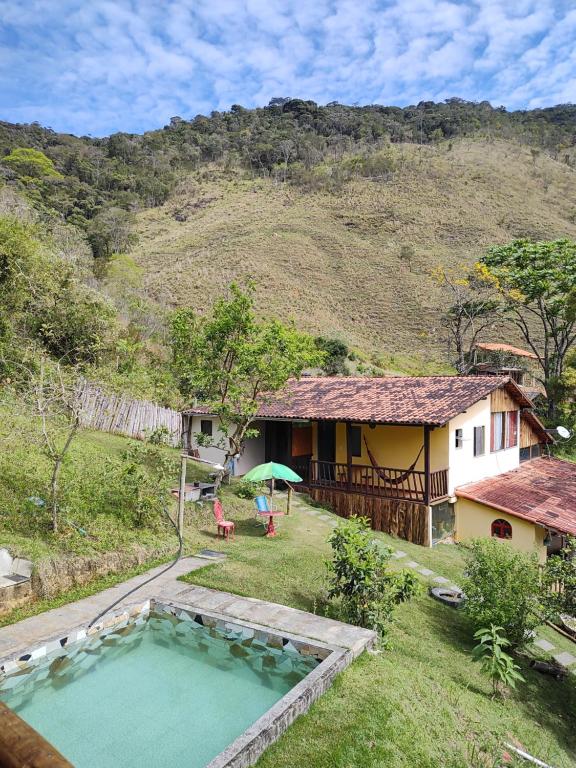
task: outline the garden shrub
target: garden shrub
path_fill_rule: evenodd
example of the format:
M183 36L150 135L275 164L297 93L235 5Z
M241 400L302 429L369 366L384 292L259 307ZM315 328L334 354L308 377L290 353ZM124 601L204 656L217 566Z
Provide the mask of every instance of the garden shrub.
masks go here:
M542 598L546 613L551 619L556 620L559 614L566 614L570 616L576 616L576 537L568 537L567 545L560 553L549 557L543 572L542 582L543 594Z
M243 499L253 499L263 493L263 487L260 483L247 481L243 480L236 486L235 491L236 496Z
M509 544L493 539L478 539L471 542L466 558L467 562L467 569L463 587L466 596L465 609L476 631L492 625L500 627L513 648L522 646L528 642L532 632L541 622L539 615L541 608L538 562L536 554L531 555L513 549Z
M419 583L405 572L393 573L387 568L391 555L391 549L378 546L374 540L367 519L360 517L352 517L348 520L340 523L333 531L329 539L333 552L332 561L327 564L330 574L329 599L338 601L338 616L344 621L374 630L384 638L395 606L399 603L411 598L419 588Z

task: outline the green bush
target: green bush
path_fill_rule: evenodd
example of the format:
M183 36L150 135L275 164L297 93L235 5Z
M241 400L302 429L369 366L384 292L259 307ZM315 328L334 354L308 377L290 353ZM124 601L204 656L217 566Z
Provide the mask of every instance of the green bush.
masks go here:
M560 614L567 614L571 616L576 616L576 537L568 537L568 543L559 555L554 555L549 558L544 569L542 581L543 593L543 601L547 615L554 620ZM560 590L555 589L557 584L563 585Z
M352 517L336 526L329 539L333 552L332 561L328 563L330 578L329 599L338 601L340 619L347 622L374 630L383 638L386 634L395 605L409 599L417 592L419 585L410 573L391 573L387 567L391 554L391 549L379 547L374 540L367 519L359 517Z
M541 621L538 615L540 611L540 588L537 556L523 553L514 549L507 543L492 539L477 539L471 543L466 557L467 569L463 587L466 596L465 609L476 631L492 625L503 628L503 632L513 647L521 647L529 641L531 633Z
M246 499L253 499L257 496L263 493L263 487L260 483L247 481L242 481L235 487L235 493L239 498Z
M64 278L59 284L57 292L51 293L47 292L37 299L34 319L30 320L30 328L50 354L69 363L92 363L98 361L106 351L112 348L116 327L116 313L111 303L95 290Z

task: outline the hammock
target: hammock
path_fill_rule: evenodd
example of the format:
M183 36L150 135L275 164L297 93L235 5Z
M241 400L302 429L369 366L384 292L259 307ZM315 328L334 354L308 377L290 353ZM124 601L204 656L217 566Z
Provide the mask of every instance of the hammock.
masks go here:
M423 444L416 458L409 468L398 477L396 478L392 478L385 474L384 470L378 466L374 456L369 447L365 435L364 440L371 464L376 471L379 478L385 482L394 485L402 484L410 475L413 471L424 449L424 445Z

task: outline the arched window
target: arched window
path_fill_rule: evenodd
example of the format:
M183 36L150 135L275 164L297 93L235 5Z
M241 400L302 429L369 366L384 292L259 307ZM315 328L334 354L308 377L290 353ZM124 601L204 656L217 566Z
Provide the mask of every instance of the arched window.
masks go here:
M498 538L505 539L512 539L512 529L511 524L507 521L503 519L497 519L492 522L491 529L491 535Z

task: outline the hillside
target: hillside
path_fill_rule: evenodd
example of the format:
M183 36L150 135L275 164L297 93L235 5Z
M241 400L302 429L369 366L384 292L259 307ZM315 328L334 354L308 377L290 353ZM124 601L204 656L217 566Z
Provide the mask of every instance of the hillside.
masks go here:
M57 248L68 257L70 239L81 256L83 279L111 296L128 330L129 343L147 341L162 349L164 309L183 304L205 307L234 279L254 278L260 312L294 319L298 327L327 336L339 337L382 369L412 372L434 371L445 365L438 336L438 317L446 302L430 274L435 266L473 262L487 246L520 237L547 238L576 235L576 105L510 112L502 108L455 98L403 107L372 105L363 107L280 98L256 110L233 105L230 110L186 119L174 116L165 127L141 135L121 133L98 139L61 134L35 123L18 125L0 122L0 214L32 208L43 230L62 232L66 246ZM132 255L143 271L133 272Z
M137 216L135 258L144 269L147 290L163 304L207 307L231 280L251 276L256 284L259 304L263 313L293 318L299 327L313 332L341 337L353 346L382 356L384 365L410 367L410 358L440 358L436 329L442 301L430 271L437 264L473 263L486 246L524 236L542 239L576 235L576 208L575 173L569 166L514 142L465 139L436 145L393 144L383 151L391 171L372 178L358 175L332 189L328 186L315 190L267 178L249 178L244 171L220 169L214 165L185 177L162 207L141 211ZM409 265L405 247L414 249Z

